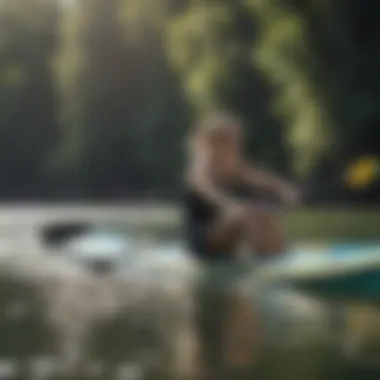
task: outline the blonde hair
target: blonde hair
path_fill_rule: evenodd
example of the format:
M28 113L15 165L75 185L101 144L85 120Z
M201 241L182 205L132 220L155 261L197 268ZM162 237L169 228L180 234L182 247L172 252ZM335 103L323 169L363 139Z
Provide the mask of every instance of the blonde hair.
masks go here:
M222 136L231 131L231 128L239 127L242 123L239 118L229 113L219 112L203 119L195 128L193 128L190 132L187 143L188 150L190 154L194 154L195 152L199 150L200 145L206 140L216 137Z

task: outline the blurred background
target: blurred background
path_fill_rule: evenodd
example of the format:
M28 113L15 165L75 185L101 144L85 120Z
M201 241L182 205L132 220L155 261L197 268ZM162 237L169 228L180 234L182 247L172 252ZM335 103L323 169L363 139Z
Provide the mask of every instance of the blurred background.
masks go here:
M374 1L278 1L136 0L2 0L0 6L1 28L0 107L1 154L0 167L0 197L4 200L52 200L172 199L178 195L183 159L183 138L198 116L218 108L226 108L240 114L247 122L246 147L252 158L299 181L305 188L307 201L311 203L330 203L375 202L379 200L379 85L377 77L379 33L375 17L378 7Z
M291 242L322 243L379 240L380 213L377 209L380 198L380 28L377 24L380 4L372 0L11 0L0 0L0 233L2 246L24 254L34 248L30 235L44 223L65 220L116 223L125 231L136 225L150 236L178 238L178 202L181 196L181 175L184 164L184 138L198 118L216 109L229 109L246 120L246 151L252 159L299 183L304 193L304 206L284 213L284 226ZM270 378L281 380L332 379L379 378L380 357L373 357L356 366L331 354L335 344L345 341L360 345L363 337L372 341L380 335L380 316L376 308L350 304L350 313L319 331L339 331L339 339L314 346L297 345L276 351L270 362ZM36 324L47 337L50 326L40 314L39 303L30 297L30 283L8 283L9 277L0 287L3 314L1 318L0 379L13 378L12 358L28 359L45 353ZM97 326L103 352L96 355L108 355L117 362L125 350L120 332L124 329L111 320L112 329ZM20 318L26 299L33 307L27 319ZM140 372L126 371L121 379L137 380ZM31 272L44 263L42 258L30 264ZM25 371L17 372L20 379L29 378ZM93 289L109 289L109 282ZM123 202L125 206L111 206L115 202ZM122 343L109 343L117 337Z

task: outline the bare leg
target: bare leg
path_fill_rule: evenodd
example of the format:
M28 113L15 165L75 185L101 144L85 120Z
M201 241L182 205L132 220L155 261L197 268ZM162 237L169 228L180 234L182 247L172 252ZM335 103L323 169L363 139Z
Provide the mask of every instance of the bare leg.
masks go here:
M261 344L260 330L261 330L259 314L252 304L252 301L246 297L235 295L231 302L228 315L225 321L225 342L224 346L225 352L225 358L229 367L236 369L244 369L251 368L257 361Z
M243 370L249 369L257 362L259 349L261 345L259 314L254 308L250 299L237 295L233 295L228 301L227 311L223 306L223 319L220 334L221 341L220 346L223 356L223 362L232 369ZM241 241L251 235L252 230L256 237L257 231L256 224L260 224L260 220L257 212L254 210L239 218L223 217L219 220L210 228L209 241L210 247L218 251L234 251ZM205 365L205 373L209 365Z

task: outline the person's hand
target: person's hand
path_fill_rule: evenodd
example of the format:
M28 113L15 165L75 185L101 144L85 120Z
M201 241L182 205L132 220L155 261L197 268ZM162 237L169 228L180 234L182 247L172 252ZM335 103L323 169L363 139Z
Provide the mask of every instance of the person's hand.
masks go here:
M282 201L288 204L293 204L291 205L298 204L301 200L301 192L299 188L295 186L288 186L284 188L283 188L281 192L281 197Z
M238 202L233 201L226 204L225 209L225 213L228 217L229 218L233 220L242 220L247 217L251 211L251 208L246 206L246 204Z

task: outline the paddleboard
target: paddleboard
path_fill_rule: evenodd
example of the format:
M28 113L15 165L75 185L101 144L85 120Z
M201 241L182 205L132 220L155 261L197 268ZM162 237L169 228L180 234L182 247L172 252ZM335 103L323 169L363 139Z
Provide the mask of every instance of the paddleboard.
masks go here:
M356 300L370 299L375 301L380 300L380 243L376 244L337 244L321 247L308 248L306 247L296 248L286 253L279 258L263 265L259 273L265 281L282 283L303 291L312 293L318 296L340 298Z

